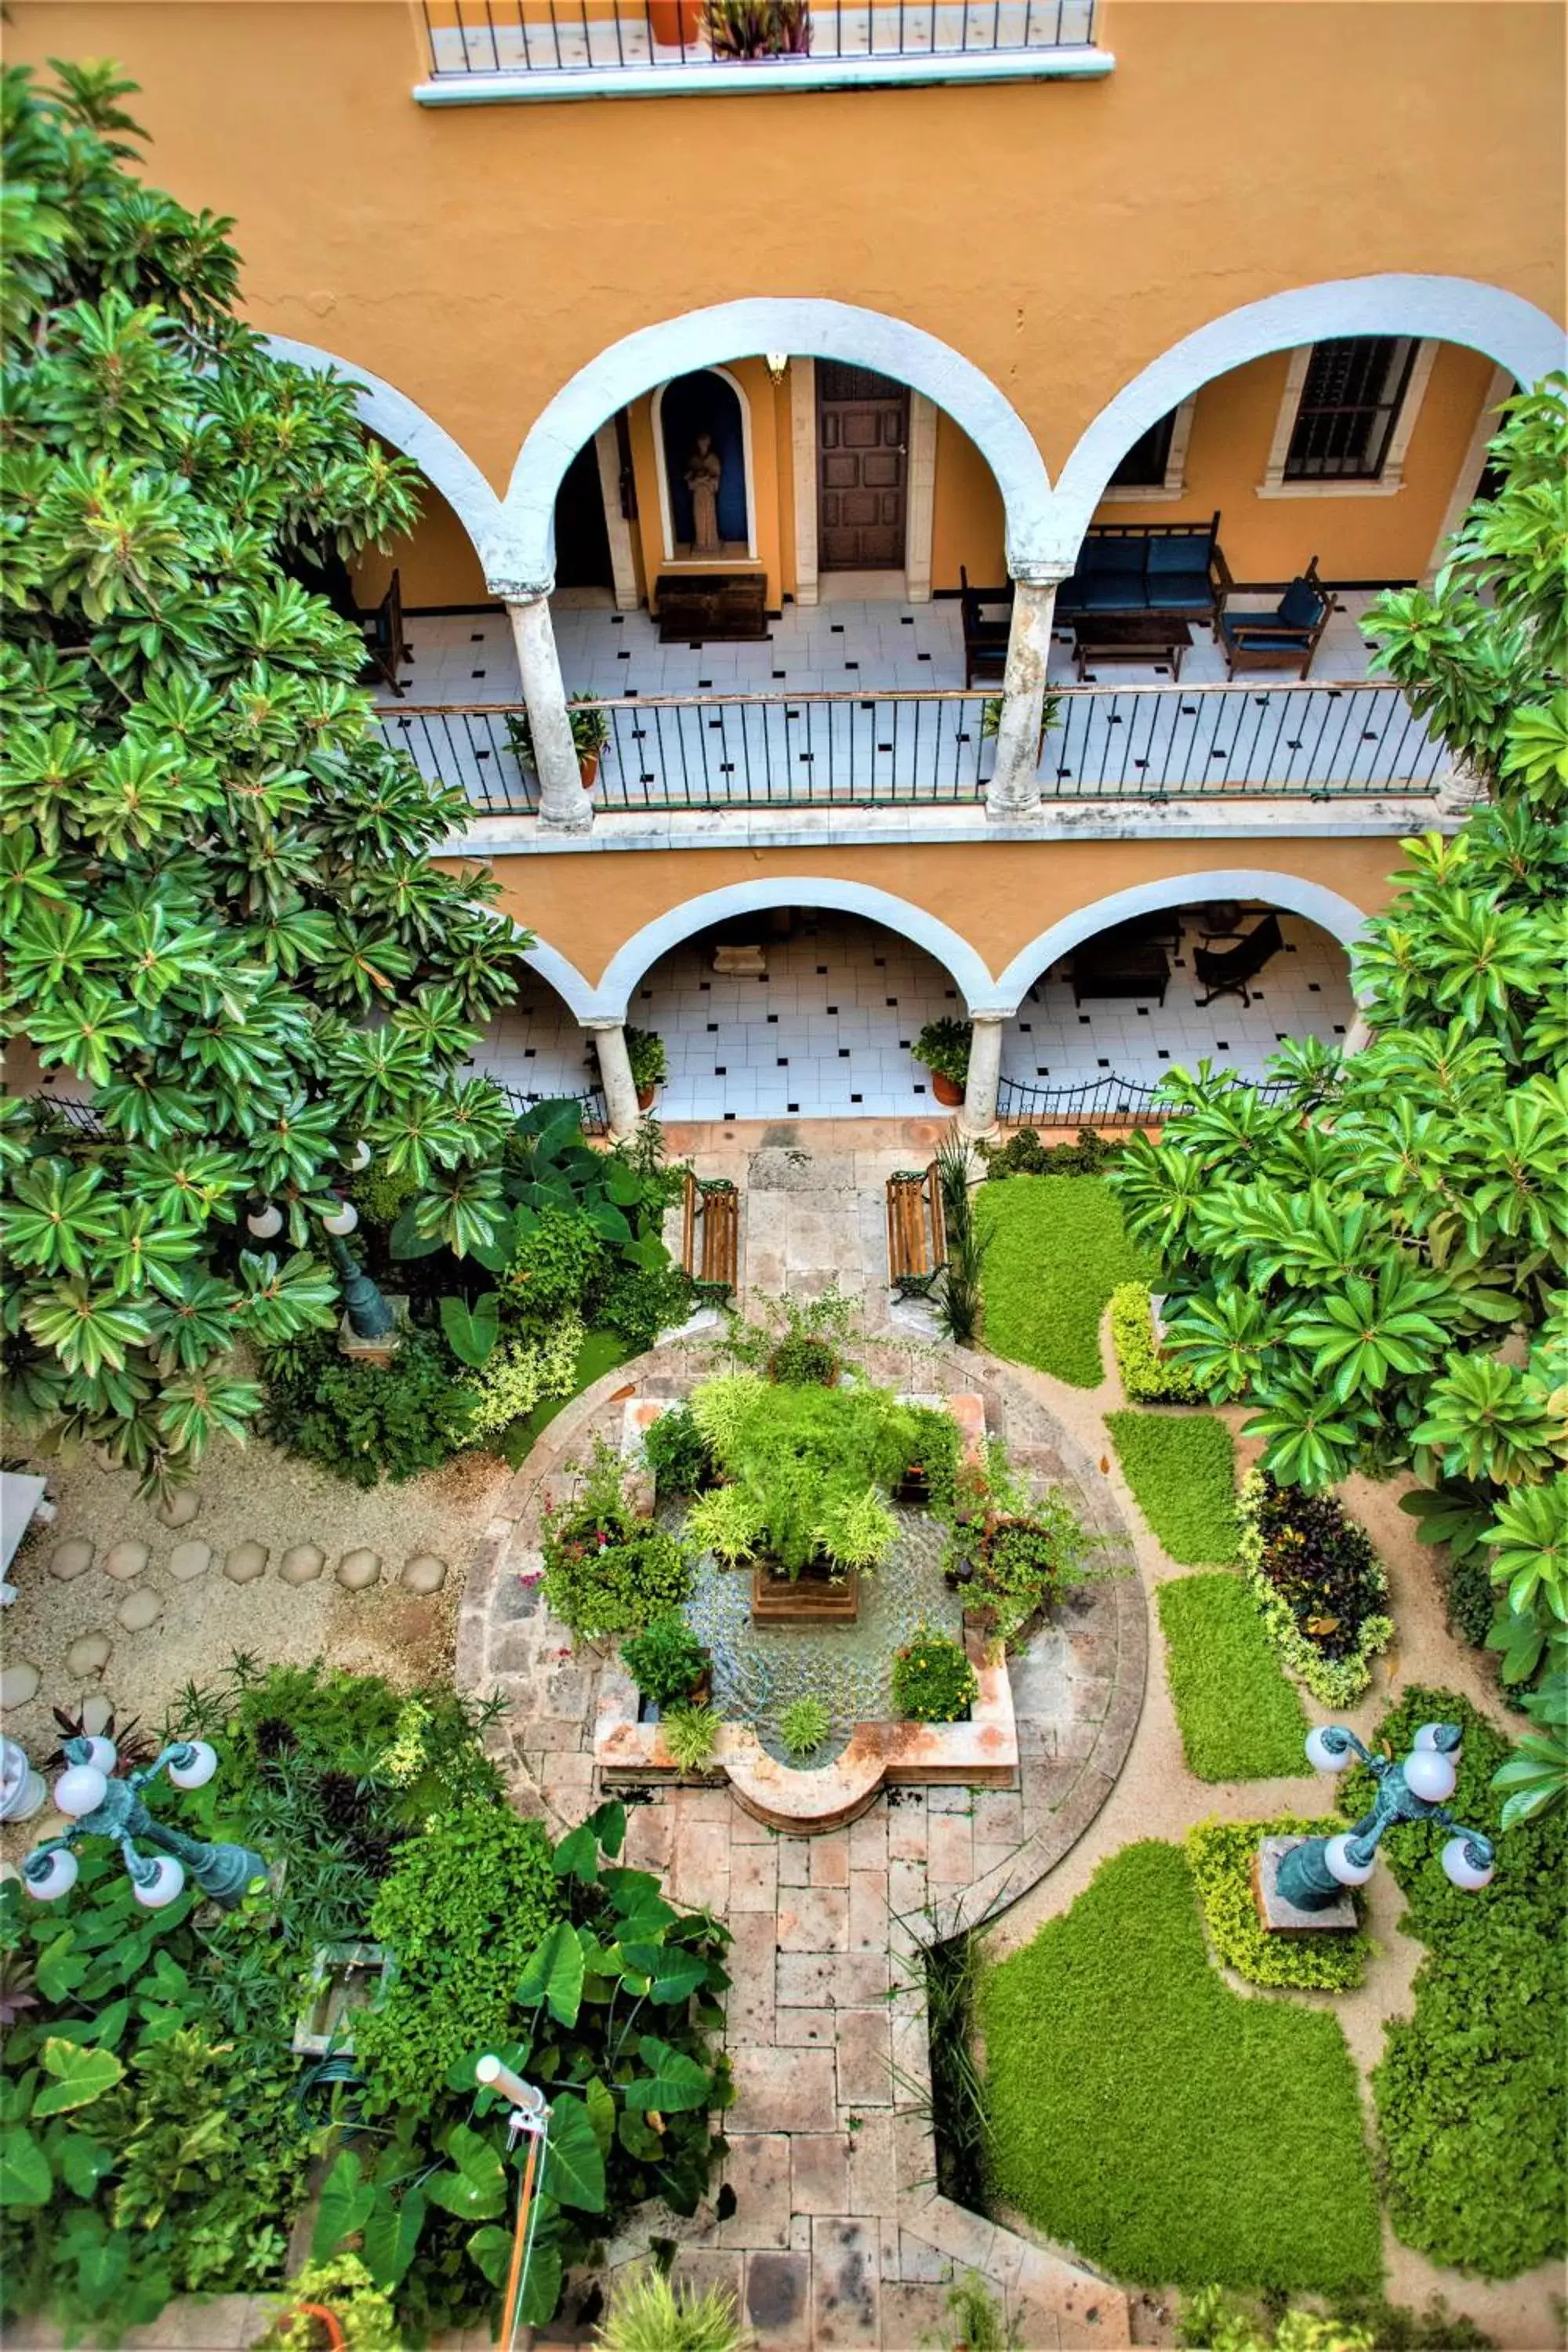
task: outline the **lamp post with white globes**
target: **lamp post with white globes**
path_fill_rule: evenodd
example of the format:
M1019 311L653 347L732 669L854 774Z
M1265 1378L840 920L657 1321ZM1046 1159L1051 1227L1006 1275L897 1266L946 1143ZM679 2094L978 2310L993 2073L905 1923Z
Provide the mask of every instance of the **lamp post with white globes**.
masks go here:
M1441 1864L1451 1884L1473 1891L1487 1886L1494 1874L1495 1851L1490 1838L1458 1824L1445 1804L1456 1788L1462 1731L1455 1725L1426 1724L1417 1727L1410 1754L1398 1762L1372 1753L1348 1727L1332 1725L1313 1729L1305 1741L1309 1761L1321 1773L1337 1774L1357 1757L1375 1777L1376 1795L1373 1810L1343 1833L1304 1840L1281 1856L1274 1883L1279 1895L1300 1912L1330 1909L1349 1889L1363 1885L1372 1875L1377 1847L1384 1832L1396 1822L1430 1822L1455 1831L1441 1851Z
M63 1836L43 1842L26 1857L21 1872L27 1893L45 1903L64 1897L77 1880L79 1866L73 1845L83 1834L109 1836L118 1842L139 1903L158 1909L174 1901L184 1888L187 1869L203 1893L226 1909L236 1907L252 1881L267 1875L265 1857L236 1843L206 1843L161 1824L151 1815L140 1791L165 1770L173 1786L188 1790L206 1785L217 1769L216 1751L204 1740L179 1741L165 1747L151 1766L122 1780L109 1778L119 1758L110 1739L100 1736L68 1738L62 1748L68 1766L55 1783L53 1797L58 1811L72 1818L72 1826ZM137 1852L137 1839L161 1849L155 1859Z

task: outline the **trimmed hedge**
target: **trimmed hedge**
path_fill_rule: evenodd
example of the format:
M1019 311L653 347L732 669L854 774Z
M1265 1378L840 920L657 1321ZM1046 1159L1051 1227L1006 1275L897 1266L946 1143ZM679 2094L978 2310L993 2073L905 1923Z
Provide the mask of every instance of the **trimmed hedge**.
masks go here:
M1485 1891L1468 1894L1450 1885L1437 1859L1449 1832L1425 1824L1398 1824L1385 1835L1383 1850L1409 1906L1400 1925L1429 1948L1415 1979L1413 2015L1389 2024L1384 2057L1372 2076L1391 2219L1397 2237L1437 2263L1490 2278L1510 2278L1568 2251L1568 1815L1563 1811L1512 1826L1498 1842L1497 1876ZM1403 1756L1421 1722L1444 1719L1462 1726L1465 1744L1451 1811L1468 1826L1495 1835L1500 1804L1489 1783L1510 1744L1457 1694L1415 1687L1380 1721L1373 1743ZM1372 1802L1372 1777L1360 1768L1347 1777L1340 1810L1352 1820Z
M977 2016L984 2044L991 2121L991 2191L1041 2231L1120 2278L1152 2286L1335 2294L1378 2283L1382 2267L1379 2216L1362 2129L1356 2075L1338 2020L1330 2012L1235 1994L1209 1959L1191 1874L1178 1846L1148 1841L1127 1847L1104 1863L1072 1907L982 1979Z
M1253 1470L1243 1479L1237 1508L1239 1557L1268 1631L1287 1665L1328 1708L1348 1708L1365 1694L1371 1684L1371 1660L1388 1646L1395 1628L1382 1606L1388 1595L1387 1577L1363 1529L1346 1515L1334 1498L1279 1486L1268 1473Z
M1220 1959L1250 1982L1270 1989L1345 1990L1360 1985L1372 1948L1366 1933L1321 1935L1300 1939L1270 1933L1260 1922L1253 1892L1252 1871L1260 1841L1266 1836L1333 1834L1342 1826L1337 1820L1281 1817L1259 1822L1234 1822L1211 1820L1195 1825L1186 1835L1184 1847L1211 1940Z
M1095 1388L1104 1377L1098 1334L1106 1304L1117 1285L1148 1273L1149 1257L1127 1237L1119 1203L1103 1181L1092 1176L1017 1175L1004 1182L987 1181L974 1195L974 1224L983 1250L984 1345L997 1355L1035 1367L1076 1387Z
M1141 1412L1117 1412L1104 1417L1122 1470L1149 1526L1173 1561L1183 1565L1226 1566L1237 1558L1234 1442L1226 1423L1210 1413L1176 1417Z
M1303 1748L1307 1725L1298 1693L1283 1675L1246 1583L1229 1570L1183 1577L1158 1588L1158 1607L1167 1647L1167 1673L1188 1768L1198 1779L1211 1782L1296 1776L1308 1769Z
M1110 1322L1112 1344L1125 1394L1131 1403L1198 1403L1204 1402L1203 1393L1182 1365L1163 1356L1153 1335L1152 1291L1146 1283L1135 1282L1120 1284L1110 1296Z

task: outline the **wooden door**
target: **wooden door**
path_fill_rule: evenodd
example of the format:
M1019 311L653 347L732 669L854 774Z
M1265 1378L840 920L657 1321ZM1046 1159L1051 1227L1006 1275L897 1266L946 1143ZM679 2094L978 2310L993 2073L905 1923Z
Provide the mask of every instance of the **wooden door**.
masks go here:
M825 571L902 569L906 560L909 389L867 370L819 360L816 369L818 392L818 566Z

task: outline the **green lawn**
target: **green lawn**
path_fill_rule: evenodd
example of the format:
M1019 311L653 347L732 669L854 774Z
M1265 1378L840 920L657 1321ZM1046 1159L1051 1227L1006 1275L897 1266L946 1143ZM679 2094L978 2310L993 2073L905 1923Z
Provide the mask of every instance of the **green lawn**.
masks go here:
M983 1281L984 1345L998 1355L1034 1366L1075 1386L1092 1389L1105 1377L1099 1339L1100 1323L1112 1290L1121 1282L1149 1277L1151 1263L1126 1235L1119 1204L1101 1179L1089 1176L1017 1176L984 1183L976 1194L976 1226L984 1249Z
M1199 1779L1212 1782L1302 1775L1307 1769L1303 1743L1308 1727L1300 1696L1283 1672L1251 1592L1237 1575L1226 1570L1189 1576L1159 1587L1158 1606L1167 1646L1167 1671L1188 1769Z
M1026 1948L983 1976L977 2012L985 2047L994 2192L1047 2235L1121 2279L1148 2285L1331 2293L1376 2284L1382 2269L1379 2221L1352 2061L1337 2018L1280 1999L1235 1995L1207 1957L1191 1874L1179 1847L1150 1841L1126 1848L1103 1864L1088 1890Z
M1234 1444L1228 1427L1215 1416L1127 1411L1107 1414L1106 1423L1123 1474L1149 1526L1173 1561L1183 1565L1225 1566L1235 1560L1237 1549Z

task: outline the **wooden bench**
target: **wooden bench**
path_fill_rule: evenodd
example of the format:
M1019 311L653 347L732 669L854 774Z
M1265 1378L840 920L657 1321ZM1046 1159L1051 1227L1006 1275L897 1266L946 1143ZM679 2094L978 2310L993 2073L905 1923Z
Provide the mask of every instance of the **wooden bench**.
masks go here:
M946 1262L946 1235L939 1169L934 1161L924 1170L898 1171L888 1179L886 1190L889 1284L903 1297L928 1297Z
M766 576L760 571L752 572L663 573L656 579L654 594L661 644L765 640L768 631L765 600Z
M727 1304L738 1285L739 1192L729 1179L702 1180L687 1171L683 1211L682 1263L700 1297L709 1303Z
M378 607L358 610L355 616L365 640L365 660L361 675L361 683L382 682L400 699L405 690L397 675L399 664L413 660L412 650L405 639L399 571L394 570L388 589Z

